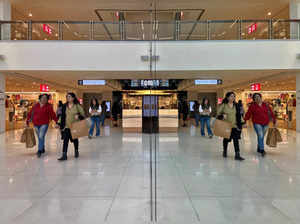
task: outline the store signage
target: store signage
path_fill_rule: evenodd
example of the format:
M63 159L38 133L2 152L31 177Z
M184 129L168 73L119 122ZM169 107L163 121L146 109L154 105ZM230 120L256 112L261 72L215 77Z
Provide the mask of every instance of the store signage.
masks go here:
M78 85L106 85L106 80L78 80Z
M43 31L49 35L53 34L52 33L52 29L49 25L45 24L43 24Z
M218 98L218 102L217 103L218 105L222 104L223 98Z
M200 79L202 80L195 80L195 85L220 85L222 84L222 80L218 79L208 80Z
M253 83L255 84L251 84L251 91L261 91L261 84L259 83Z
M248 34L251 34L257 30L257 24L255 23L249 26L251 27L248 27Z
M131 80L131 87L141 87L145 88L150 87L169 87L169 80Z
M40 92L49 92L49 86L45 84L40 84Z

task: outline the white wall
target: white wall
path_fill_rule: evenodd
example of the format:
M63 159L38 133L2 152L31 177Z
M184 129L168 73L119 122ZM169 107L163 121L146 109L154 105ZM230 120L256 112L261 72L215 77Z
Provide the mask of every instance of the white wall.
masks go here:
M149 62L141 62L141 56L149 54L149 42L128 41L120 42L106 41L102 42L98 41L0 41L1 55L5 55L5 60L0 62L0 70L58 70L101 71L149 71ZM300 59L296 58L300 51L300 41L287 41L283 40L263 41L258 40L254 41L167 41L157 42L155 50L160 57L156 67L158 71L172 71L177 70L181 71L190 70L231 70L300 69Z

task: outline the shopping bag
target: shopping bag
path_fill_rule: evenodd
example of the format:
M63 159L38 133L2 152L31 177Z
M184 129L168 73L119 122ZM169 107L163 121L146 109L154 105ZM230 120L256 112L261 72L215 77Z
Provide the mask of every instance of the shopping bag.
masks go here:
M36 145L36 141L34 132L33 128L26 128L24 131L25 135L24 133L25 137L21 136L25 139L21 139L22 140L26 139L25 140L26 148L32 148Z
M277 128L269 128L267 136L266 144L270 147L277 147L277 140L276 131L275 129Z
M20 142L22 143L26 143L26 128L25 128L21 136Z
M282 137L278 129L277 128L273 128L275 129L274 132L275 130L276 139L277 143L279 143L283 141L282 138Z
M88 136L89 130L91 126L91 120L92 119L89 118L73 123L71 129L70 129L71 131L72 139L76 139L82 137Z
M217 119L213 121L213 124L212 129L215 136L219 136L220 137L229 139L231 135L232 128L232 124L229 122Z

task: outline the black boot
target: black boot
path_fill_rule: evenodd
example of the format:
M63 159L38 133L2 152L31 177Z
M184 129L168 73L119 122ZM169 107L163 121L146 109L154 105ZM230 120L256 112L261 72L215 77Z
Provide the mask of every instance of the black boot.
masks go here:
M239 152L237 152L235 156L235 160L241 161L246 160L242 157L241 157Z
M227 158L227 149L223 149L223 157L226 158Z
M77 149L75 149L75 158L78 158L79 156L79 150Z
M67 160L67 154L66 153L62 153L64 154L57 160L59 161L63 161Z
M261 153L263 157L267 154L266 153L265 150L261 150Z

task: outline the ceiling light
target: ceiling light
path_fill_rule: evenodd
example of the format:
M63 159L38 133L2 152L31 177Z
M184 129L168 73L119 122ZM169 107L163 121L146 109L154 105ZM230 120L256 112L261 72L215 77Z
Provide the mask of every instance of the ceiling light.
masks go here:
M268 12L268 16L271 16L273 14L270 12Z
M33 16L32 13L29 13L28 16L31 17Z

